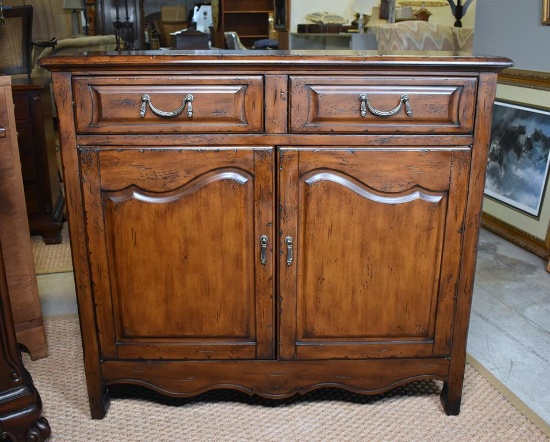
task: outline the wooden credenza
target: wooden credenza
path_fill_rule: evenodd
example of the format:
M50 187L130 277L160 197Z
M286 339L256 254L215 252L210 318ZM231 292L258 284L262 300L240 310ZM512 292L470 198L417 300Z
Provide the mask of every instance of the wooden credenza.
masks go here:
M173 396L190 396L213 388L232 388L270 398L281 398L331 385L371 395L410 381L429 378L443 380L442 403L447 414L459 414L485 168L497 72L510 65L509 59L451 55L443 53L411 56L345 52L234 52L97 54L41 59L41 63L52 71L59 116L71 238L92 418L102 418L106 412L109 384L136 383Z

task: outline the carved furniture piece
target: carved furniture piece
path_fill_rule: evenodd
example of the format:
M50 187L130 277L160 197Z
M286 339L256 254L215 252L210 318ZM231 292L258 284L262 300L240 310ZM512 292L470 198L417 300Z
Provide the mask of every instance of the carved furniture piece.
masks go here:
M17 139L17 130L20 138L27 136L20 127L16 127L10 77L0 75L0 124L3 128L3 136L0 132L0 213L2 221L0 225L0 239L5 260L5 273L9 290L18 342L27 348L32 360L48 356L48 348L44 329L29 232L21 165ZM32 130L27 126L26 131Z
M17 158L16 134L13 113L13 104L10 86L10 78L0 76L0 165L0 195L13 191L13 195L8 202L2 201L0 215L0 226L11 225L14 229L6 236L4 231L0 232L0 439L8 441L32 441L39 442L48 438L50 434L48 422L40 416L42 407L40 397L33 384L30 375L23 366L17 342L11 308L10 297L14 299L18 292L12 292L9 280L15 269L9 264L20 257L5 243L14 242L12 238L24 234L26 239L20 243L25 252L25 243L30 250L28 231L22 222L15 226L13 212L18 213L22 220L26 220L26 216L17 209L24 206L22 186L17 187L13 178L15 172L13 154ZM20 200L20 205L16 204L16 199Z
M12 87L20 157L29 226L31 234L41 235L46 244L55 244L61 242L61 232L65 199L61 189L59 173L56 156L56 150L50 85L51 81L49 77L33 77L29 79L25 76L14 76L12 80Z
M70 230L92 418L102 418L106 412L109 385L119 383L140 384L172 396L191 396L213 388L231 388L271 398L282 398L330 385L372 395L413 380L432 378L443 380L442 403L447 414L459 414L486 160L497 72L511 64L507 59L437 53L414 55L342 52L278 52L272 53L214 51L197 55L192 52L99 54L41 59L52 72L59 114Z

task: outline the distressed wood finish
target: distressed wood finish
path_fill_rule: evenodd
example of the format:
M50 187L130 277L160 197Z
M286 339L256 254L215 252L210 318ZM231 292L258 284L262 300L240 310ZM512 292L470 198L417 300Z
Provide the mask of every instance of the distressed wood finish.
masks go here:
M40 397L27 370L23 366L16 336L10 298L17 300L21 287L17 285L10 285L8 278L13 278L13 265L9 264L10 260L17 261L30 249L30 241L28 237L28 225L23 222L13 224L13 220L18 217L22 221L26 221L25 212L17 209L24 206L24 198L18 160L16 130L10 77L0 75L0 150L2 154L0 164L0 193L4 195L13 191L8 201L3 200L2 209L0 213L0 226L11 226L10 235L0 232L0 440L13 441L31 441L40 442L46 440L50 434L50 428L46 419L41 416L42 406ZM5 244L10 243L11 247L21 235L27 240L18 242L23 252L18 255ZM24 260L22 266L28 270L28 261Z
M26 348L33 360L48 356L48 346L44 328L31 245L26 205L25 189L21 164L26 160L21 160L19 147L12 89L10 85L12 77L1 77L0 87L0 125L5 131L5 137L0 137L0 215L2 219L0 231L1 248L5 257L5 273L9 291L13 316L18 342Z
M109 384L124 383L140 384L172 396L190 396L215 388L232 388L274 399L323 387L334 386L372 395L406 382L429 378L444 380L443 407L448 414L459 413L486 156L497 72L510 65L509 59L452 55L441 53L409 56L371 53L210 52L102 53L40 60L53 74L66 179L68 208L90 405L93 418L102 418L107 410ZM199 91L193 102L194 115L140 116L141 95L152 94L155 106L166 111L177 107L186 94ZM392 110L405 93L413 114L406 115L406 105L389 115L361 114L360 93L372 94L370 104L383 113Z

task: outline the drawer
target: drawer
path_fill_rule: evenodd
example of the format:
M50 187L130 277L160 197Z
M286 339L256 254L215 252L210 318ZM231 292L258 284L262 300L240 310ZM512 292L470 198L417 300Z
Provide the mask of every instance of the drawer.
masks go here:
M331 77L309 77L295 76L290 78L291 103L290 108L290 132L368 133L436 133L469 134L473 131L476 78L434 77L365 77L353 76Z
M263 76L202 76L118 77L76 77L73 82L75 98L76 128L78 133L120 134L137 133L186 133L263 132Z

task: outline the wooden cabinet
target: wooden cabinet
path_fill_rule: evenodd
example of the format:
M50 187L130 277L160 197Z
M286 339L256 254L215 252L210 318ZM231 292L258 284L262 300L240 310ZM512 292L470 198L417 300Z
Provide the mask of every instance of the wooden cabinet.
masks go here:
M342 53L319 56L288 52L269 56L246 53L214 52L200 56L184 52L154 56L137 52L130 55L110 54L42 59L52 72L59 111L71 233L90 405L94 419L106 413L107 385L123 382L143 385L173 396L189 396L221 386L276 399L330 385L372 395L412 380L431 378L443 380L442 403L447 414L459 413L486 158L497 72L510 64L508 59L437 54L415 56Z
M46 244L61 243L61 232L65 199L61 189L58 165L56 157L56 149L50 85L50 78L32 78L30 81L26 75L14 77L12 88L19 148L23 181L29 226L31 233L42 236Z
M10 77L0 77L0 214L0 248L5 258L4 270L11 300L11 309L17 335L17 342L26 348L33 360L48 356L48 347L44 328L33 258L26 207L26 196L23 179L22 162L18 145L18 132L22 129L16 125L14 103ZM33 130L27 127L27 131Z
M40 397L33 384L32 379L22 363L14 326L11 300L15 301L22 292L16 283L13 293L14 264L7 264L12 260L24 267L24 263L20 258L31 247L25 222L13 223L16 216L25 221L24 204L19 165L13 160L17 158L17 142L10 77L0 75L0 196L2 196L0 215L0 287L0 440L37 441L46 440L50 434L50 428L46 419L40 416L42 407ZM23 253L18 253L13 247L20 232L27 240L18 243ZM18 226L7 236L4 226ZM12 190L11 198L5 199L3 195Z
M17 441L43 441L49 438L51 432L48 421L43 417L41 417L42 405L40 396L34 385L30 375L23 365L15 333L8 287L5 272L5 263L0 239L0 436L2 440Z

